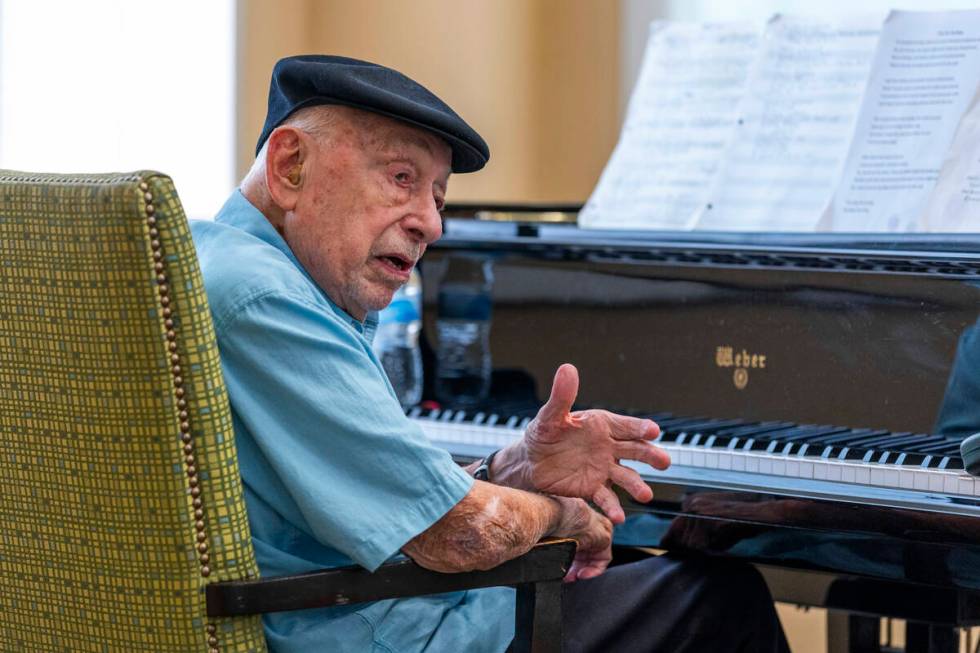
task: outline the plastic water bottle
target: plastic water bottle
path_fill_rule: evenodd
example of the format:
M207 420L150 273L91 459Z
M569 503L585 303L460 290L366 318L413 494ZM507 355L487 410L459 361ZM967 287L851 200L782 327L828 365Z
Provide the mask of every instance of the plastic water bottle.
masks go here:
M437 368L435 392L438 399L446 405L461 407L479 404L488 397L492 366L489 338L491 311L491 292L493 281L492 261L484 257L456 257L449 258L445 274L439 286L437 322Z
M421 399L423 379L422 359L419 344L419 334L421 327L421 282L417 271L413 270L407 283L394 294L392 301L379 315L379 322L373 343L373 348L386 372L400 404L406 409L418 403Z

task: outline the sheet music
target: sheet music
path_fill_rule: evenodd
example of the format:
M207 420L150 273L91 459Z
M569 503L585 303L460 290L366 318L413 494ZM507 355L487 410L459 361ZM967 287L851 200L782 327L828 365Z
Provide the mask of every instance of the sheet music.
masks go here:
M711 230L814 231L837 183L844 162L868 78L884 14L830 21L776 15L769 21L737 113L738 120L734 135L718 167L709 197L694 228Z
M592 195L579 216L580 226L595 228L643 228L682 229L690 227L703 203L717 163L731 133L734 120L733 108L741 97L749 67L758 42L757 29L748 24L695 24L654 22L651 29L638 81L631 98L620 139Z
M915 229L938 175L956 128L980 81L980 11L924 12L892 11L886 20L843 174L830 206L821 223L821 228L844 232L875 231L911 231Z
M979 88L959 126L933 192L921 217L921 230L928 232L961 232L980 233L980 90Z

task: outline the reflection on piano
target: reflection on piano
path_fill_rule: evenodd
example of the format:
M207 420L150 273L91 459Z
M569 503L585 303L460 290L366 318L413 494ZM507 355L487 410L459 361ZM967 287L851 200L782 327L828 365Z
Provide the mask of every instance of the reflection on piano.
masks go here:
M664 473L636 465L655 492L653 501L643 506L622 497L629 519L617 532L618 543L736 557L760 564L780 600L909 619L908 650L956 651L951 626L980 624L980 480L966 473L959 451L962 438L980 430L980 367L980 352L972 351L980 303L980 238L949 241L937 236L885 236L586 232L566 224L523 224L448 219L445 236L423 259L425 337L434 334L439 280L451 257L476 257L493 262L491 344L494 375L487 404L462 410L451 404L409 411L427 435L463 461L483 456L517 438L546 397L554 371L563 361L575 364L582 373L578 407L603 408L656 420L664 431L660 443L674 462ZM877 627L863 634L854 618L830 642L839 650L877 650Z

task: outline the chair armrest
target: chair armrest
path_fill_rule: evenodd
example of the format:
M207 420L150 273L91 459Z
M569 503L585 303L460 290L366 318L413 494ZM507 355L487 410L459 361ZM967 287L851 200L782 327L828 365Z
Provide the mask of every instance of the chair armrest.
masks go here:
M225 617L322 607L326 607L495 586L516 586L539 582L561 580L569 568L577 546L573 539L543 540L527 553L489 570L458 573L441 573L426 569L409 560L385 564L372 573L359 566L351 566L293 575L241 581L228 581L209 584L206 588L207 615L213 617Z

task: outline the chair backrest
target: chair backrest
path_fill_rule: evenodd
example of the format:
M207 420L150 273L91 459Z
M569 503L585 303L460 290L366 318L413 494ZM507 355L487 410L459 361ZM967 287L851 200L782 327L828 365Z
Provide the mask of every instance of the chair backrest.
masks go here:
M210 314L188 226L170 178L158 173L60 176L0 171L0 606L0 651L265 651L259 618L211 619L205 616L205 586L209 582L258 577L243 501L231 420Z

